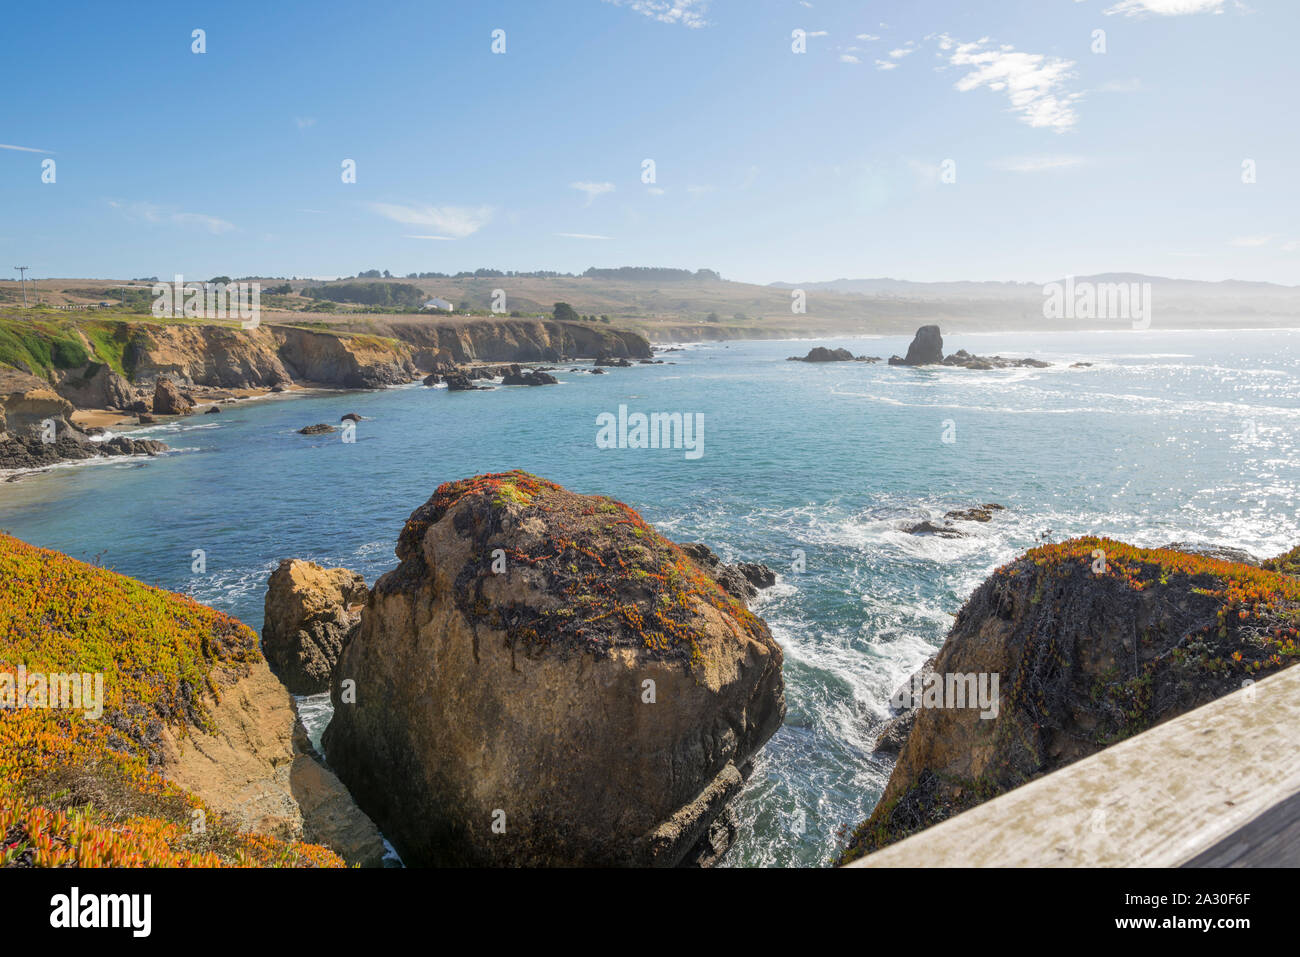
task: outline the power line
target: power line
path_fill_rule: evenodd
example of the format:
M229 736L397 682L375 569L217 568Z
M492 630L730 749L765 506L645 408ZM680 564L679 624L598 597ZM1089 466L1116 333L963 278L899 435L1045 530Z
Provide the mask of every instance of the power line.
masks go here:
M25 284L25 272L31 268L30 266L15 266L14 269L20 272L20 280L22 284L24 303L24 308L27 309L27 298Z

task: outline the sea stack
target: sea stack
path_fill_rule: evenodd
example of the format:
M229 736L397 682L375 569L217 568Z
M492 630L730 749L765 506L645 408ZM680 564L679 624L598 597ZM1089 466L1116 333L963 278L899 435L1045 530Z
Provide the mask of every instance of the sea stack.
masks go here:
M889 360L890 365L916 366L942 363L944 359L943 352L943 341L939 326L935 325L926 325L918 329L908 349L906 357L892 356Z
M517 470L445 484L409 518L396 545L400 565L376 582L356 635L345 645L331 682L334 715L323 740L330 763L409 865L668 866L714 862L725 852L732 827L724 807L740 788L750 759L784 720L782 653L763 623L680 548L655 532L631 508L607 498L581 495Z

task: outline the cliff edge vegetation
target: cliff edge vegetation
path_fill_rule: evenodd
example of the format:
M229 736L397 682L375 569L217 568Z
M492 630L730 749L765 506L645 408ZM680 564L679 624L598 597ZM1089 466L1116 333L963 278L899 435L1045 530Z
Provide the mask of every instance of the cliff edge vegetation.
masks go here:
M193 866L341 867L343 859L324 847L248 827L248 820L261 815L261 780L243 779L260 797L247 802L252 814L240 815L237 804L223 808L170 778L193 773L186 740L203 735L227 743L236 736L223 717L231 708L246 706L245 693L266 671L253 631L237 620L191 600L0 534L0 827L0 867Z

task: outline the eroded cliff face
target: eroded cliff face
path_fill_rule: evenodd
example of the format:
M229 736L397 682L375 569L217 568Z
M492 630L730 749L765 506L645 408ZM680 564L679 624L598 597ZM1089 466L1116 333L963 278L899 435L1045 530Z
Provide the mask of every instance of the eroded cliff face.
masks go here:
M518 362L557 361L567 358L595 358L602 354L632 359L651 358L652 350L648 341L637 333L590 324L539 319L479 319L467 321L445 321L396 317L388 320L376 320L372 328L377 333L395 338L432 352L445 351L457 361Z
M408 383L451 363L558 361L563 358L593 358L602 354L633 359L652 356L647 340L631 332L546 320L495 320L440 321L430 317L341 324L326 332L270 323L248 330L227 326L188 324L123 323L113 337L121 346L121 375L96 350L90 338L83 341L96 360L83 367L58 371L55 389L78 408L148 409L148 398L158 378L170 379L183 388L266 389L295 383L341 388L370 389Z
M780 725L785 709L780 650L763 623L680 548L657 535L630 508L607 499L577 495L526 473L512 472L446 484L408 520L397 547L401 565L375 583L358 632L345 645L331 680L334 715L323 739L329 762L409 863L510 866L621 865L668 866L715 861L727 847L726 803L739 791L749 760Z
M851 860L1242 687L1298 660L1297 625L1300 620L1300 580L1263 568L1165 549L1140 549L1112 540L1090 538L1037 548L999 570L974 592L961 610L921 689L934 692L922 698L886 789L870 818L856 831L842 860ZM997 709L958 704L957 688L997 675Z

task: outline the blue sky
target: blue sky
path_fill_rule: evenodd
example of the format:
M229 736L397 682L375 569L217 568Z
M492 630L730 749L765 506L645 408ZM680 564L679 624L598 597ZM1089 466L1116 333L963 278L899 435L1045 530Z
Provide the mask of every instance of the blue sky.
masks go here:
M1036 280L1116 270L1215 280L1229 277L1300 284L1300 131L1298 120L1300 5L1291 0L857 0L476 0L472 2L227 2L10 4L0 39L0 259L43 276L342 275L374 267L400 273L478 268L582 270L588 266L653 265L714 268L730 279L759 282L871 277ZM205 30L206 53L192 53L192 30ZM343 160L356 161L356 183L341 182ZM805 30L807 53L794 53L792 31ZM642 182L643 160L654 160L656 183ZM505 30L505 54L491 52L496 29ZM41 182L44 160L54 160L54 183ZM1256 183L1242 183L1244 161L1254 162ZM1105 53L1094 52L1096 29L1105 31Z

